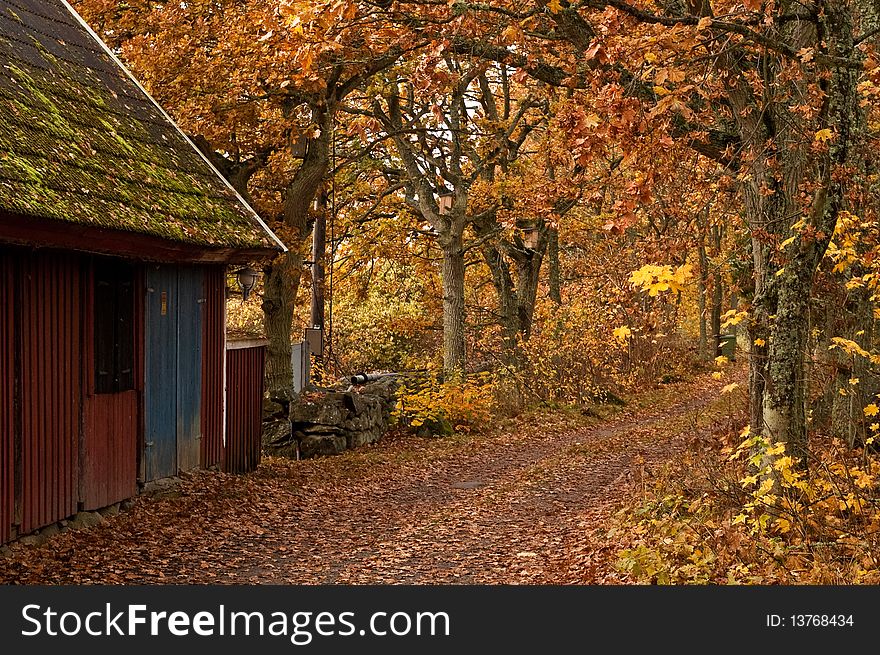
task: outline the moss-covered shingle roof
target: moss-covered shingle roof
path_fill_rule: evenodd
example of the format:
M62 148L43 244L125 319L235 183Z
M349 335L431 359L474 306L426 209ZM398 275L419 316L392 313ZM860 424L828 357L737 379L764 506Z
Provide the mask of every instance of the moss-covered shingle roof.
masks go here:
M59 0L0 0L0 209L26 215L143 234L197 245L240 248L278 248L270 234L178 131Z

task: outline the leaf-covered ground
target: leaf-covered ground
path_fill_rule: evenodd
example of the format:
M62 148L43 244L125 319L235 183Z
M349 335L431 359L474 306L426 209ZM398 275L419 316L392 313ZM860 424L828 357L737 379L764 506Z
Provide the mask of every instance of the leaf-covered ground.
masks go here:
M603 584L621 581L614 569L617 547L607 539L606 522L625 499L639 493L654 468L676 457L695 434L726 425L730 418L719 381L703 376L692 382L669 385L635 399L621 411L604 420L567 411L537 413L488 435L458 435L441 440L392 435L378 444L331 458L297 461L267 458L255 473L239 476L203 471L188 475L175 490L137 499L132 508L90 528L62 533L40 546L13 545L10 556L0 559L0 582L7 584L390 584Z

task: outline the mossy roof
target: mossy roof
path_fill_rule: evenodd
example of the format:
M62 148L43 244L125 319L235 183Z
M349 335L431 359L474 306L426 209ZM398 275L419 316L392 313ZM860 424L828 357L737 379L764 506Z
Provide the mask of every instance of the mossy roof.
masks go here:
M247 249L278 248L271 234L146 95L59 0L0 0L0 209L19 214L136 233L197 245Z

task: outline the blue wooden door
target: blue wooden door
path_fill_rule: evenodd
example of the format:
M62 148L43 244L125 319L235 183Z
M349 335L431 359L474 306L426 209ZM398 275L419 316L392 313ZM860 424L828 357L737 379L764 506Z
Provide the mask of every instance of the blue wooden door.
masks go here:
M196 267L186 267L178 270L178 308L177 409L177 465L180 470L190 470L199 467L201 436L202 353L202 327L205 297L204 290L204 270Z
M146 277L147 290L145 304L145 428L144 473L147 481L177 474L177 420L178 406L177 379L178 357L178 290L177 271L175 267L150 265Z

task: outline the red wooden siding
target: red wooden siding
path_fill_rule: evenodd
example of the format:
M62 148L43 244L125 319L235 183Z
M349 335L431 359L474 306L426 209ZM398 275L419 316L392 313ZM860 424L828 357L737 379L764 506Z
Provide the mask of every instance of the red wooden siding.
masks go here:
M7 250L0 249L0 544L10 540L12 536L11 527L15 523L14 468L15 411L15 378L14 365L15 347L14 343L13 262L11 253Z
M225 314L226 292L225 266L205 268L205 309L203 319L202 378L202 404L201 413L202 429L201 452L201 467L206 468L221 464L223 456L223 424L225 341Z
M227 383L226 396L226 440L224 470L228 472L241 473L254 470L259 465L261 450L263 387L265 360L265 346L243 348L229 348L226 352Z
M75 513L77 508L77 481L81 404L81 293L79 260L64 254L35 254L22 258L20 295L21 317L21 397L22 408L21 431L21 533L27 533Z

